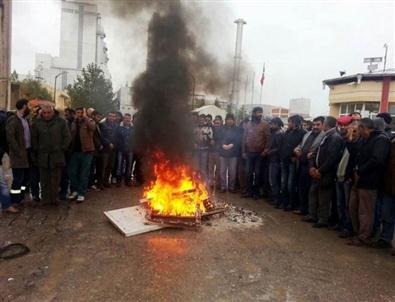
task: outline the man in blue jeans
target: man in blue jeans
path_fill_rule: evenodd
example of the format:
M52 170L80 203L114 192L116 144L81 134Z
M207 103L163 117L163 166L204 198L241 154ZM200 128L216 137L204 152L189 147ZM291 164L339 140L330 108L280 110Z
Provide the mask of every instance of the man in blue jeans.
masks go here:
M294 152L295 148L300 144L306 131L302 129L302 125L301 124L303 119L300 115L295 115L288 118L288 128L284 135L284 136L280 152L281 168L281 196L282 204L277 206L277 208L282 208L286 211L290 211L296 209L298 205L297 202L298 200L297 195L296 170L297 158Z
M394 234L395 224L395 138L392 138L389 159L386 165L387 168L384 179L384 192L382 212L382 228L380 236L380 239L372 244L373 247L378 248L384 249L392 247L392 242Z
M117 187L120 187L123 179L126 186L131 186L131 177L133 157L133 143L133 127L131 123L132 118L130 114L126 113L123 117L123 121L121 125L117 128L116 132L117 158L117 169L116 173L117 181Z
M269 164L269 178L271 189L271 203L276 206L281 204L280 194L281 174L280 162L280 158L279 154L284 134L282 128L284 125L281 119L276 117L271 120L270 124L271 130L271 147L268 152Z

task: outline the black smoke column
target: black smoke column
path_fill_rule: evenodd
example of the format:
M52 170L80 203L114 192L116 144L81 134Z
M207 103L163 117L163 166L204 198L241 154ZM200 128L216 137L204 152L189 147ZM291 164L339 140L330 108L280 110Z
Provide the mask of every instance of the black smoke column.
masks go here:
M181 14L179 5L172 5L167 13L162 15L154 13L149 25L148 38L147 69L135 81L133 87L133 101L139 113L136 123L136 146L139 152L144 152L146 159L152 159L153 152L161 150L167 158L174 162L184 161L193 144L193 134L188 101L191 93L191 77L188 67L187 60L189 48L193 45Z

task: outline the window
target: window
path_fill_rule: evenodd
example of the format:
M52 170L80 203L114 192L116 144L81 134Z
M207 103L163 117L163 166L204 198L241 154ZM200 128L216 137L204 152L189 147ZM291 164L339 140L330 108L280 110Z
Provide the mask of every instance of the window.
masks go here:
M348 108L347 104L341 104L340 109L340 114L348 114L348 113L347 106Z
M378 113L379 109L379 103L365 103L365 111L366 111L374 113Z

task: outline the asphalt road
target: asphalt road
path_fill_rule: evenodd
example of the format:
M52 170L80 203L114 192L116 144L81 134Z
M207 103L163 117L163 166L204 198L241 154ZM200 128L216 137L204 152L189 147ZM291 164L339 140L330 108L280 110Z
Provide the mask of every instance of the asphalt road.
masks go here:
M347 246L333 231L312 229L308 224L300 222L300 217L274 209L262 201L243 200L234 195L222 195L233 204L256 211L262 222L246 224L234 222L225 217L213 220L199 231L168 229L128 238L124 238L105 218L102 211L136 205L141 191L137 189L115 188L101 192L91 192L86 203L43 208L26 208L22 214L17 216L5 215L0 216L0 245L8 241L25 243L32 250L29 254L16 259L0 261L0 301L395 301L395 258L385 251Z

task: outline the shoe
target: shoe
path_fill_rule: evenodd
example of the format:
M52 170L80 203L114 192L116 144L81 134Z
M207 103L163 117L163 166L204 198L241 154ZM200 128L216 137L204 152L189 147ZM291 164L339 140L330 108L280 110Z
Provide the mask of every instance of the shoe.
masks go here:
M41 198L39 197L34 197L33 196L32 201L37 202L41 202Z
M274 206L275 209L283 209L283 205L281 204L277 204L277 202Z
M119 188L123 185L122 184L121 182L117 182L116 185L117 188Z
M4 209L4 212L14 214L16 214L20 212L18 209L13 206L11 206L6 209Z
M311 223L317 223L317 219L314 218L310 216L306 216L301 219L302 222Z
M248 193L244 193L240 196L243 198L251 198L252 196L252 195Z
M132 186L131 182L125 182L125 186L130 187Z
M116 177L112 177L111 182L113 183L111 184L116 184L117 182L117 178Z
M361 246L366 246L367 244L358 238L352 238L348 243L347 241L347 245L354 246L363 247Z
M111 184L109 183L105 183L104 186L106 188L111 188Z
M81 202L85 201L85 197L81 195L80 194L77 198L77 203L83 203Z
M316 222L318 223L315 223L311 226L314 228L324 228L328 227L328 224L324 223Z
M50 203L50 204L54 206L58 206L60 203L60 201L59 200L55 200Z
M220 189L219 192L222 193L226 193L227 192L226 189Z
M69 194L68 199L70 200L74 200L78 197L78 193L77 192L73 192Z
M294 209L293 214L299 215L303 215L303 212L300 210L295 210Z
M65 195L59 195L59 200L64 201L68 200L67 199L67 196Z
M287 212L293 211L292 205L291 207L290 205L286 207L283 209L286 213Z
M347 238L351 238L353 237L353 233L348 230L343 230L339 235L338 237L341 238L345 239Z
M377 241L372 243L370 246L374 248L381 249L388 249L392 248L392 244L391 243L386 241L382 239L380 239Z
M255 200L256 200L260 199L260 195L255 194L251 197Z

